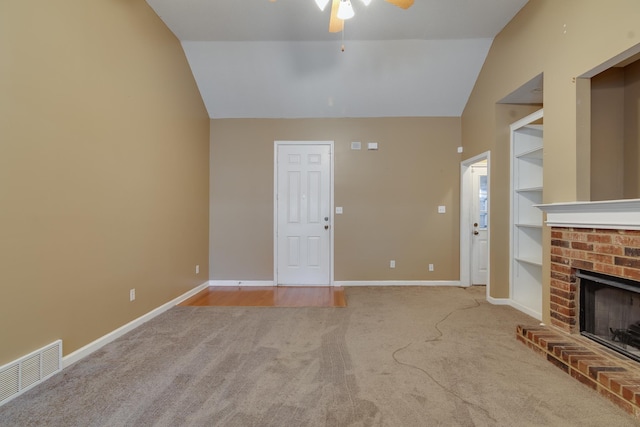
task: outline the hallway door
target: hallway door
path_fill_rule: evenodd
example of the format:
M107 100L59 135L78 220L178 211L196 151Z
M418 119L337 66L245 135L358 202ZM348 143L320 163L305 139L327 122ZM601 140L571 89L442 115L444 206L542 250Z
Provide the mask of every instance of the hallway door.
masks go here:
M276 188L276 277L277 285L329 286L331 282L331 218L331 193L332 189L331 168L331 143L277 143Z

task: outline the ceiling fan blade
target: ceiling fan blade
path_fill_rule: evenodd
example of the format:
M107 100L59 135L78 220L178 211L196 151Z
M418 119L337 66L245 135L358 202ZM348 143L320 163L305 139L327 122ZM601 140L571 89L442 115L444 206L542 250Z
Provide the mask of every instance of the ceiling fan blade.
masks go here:
M343 30L344 21L338 18L337 15L339 7L340 0L332 0L331 16L329 24L329 32L336 33L334 32L339 32Z
M388 2L403 9L407 9L413 5L414 1L415 0L385 0Z

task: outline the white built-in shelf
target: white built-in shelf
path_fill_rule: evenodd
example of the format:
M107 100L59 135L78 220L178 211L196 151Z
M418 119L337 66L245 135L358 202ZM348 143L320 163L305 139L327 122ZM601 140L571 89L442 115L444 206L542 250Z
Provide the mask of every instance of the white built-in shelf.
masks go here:
M543 124L530 124L541 120L544 112L540 110L511 125L511 219L510 230L511 238L510 297L513 306L541 320L542 300L542 212L536 207L542 203L543 187Z

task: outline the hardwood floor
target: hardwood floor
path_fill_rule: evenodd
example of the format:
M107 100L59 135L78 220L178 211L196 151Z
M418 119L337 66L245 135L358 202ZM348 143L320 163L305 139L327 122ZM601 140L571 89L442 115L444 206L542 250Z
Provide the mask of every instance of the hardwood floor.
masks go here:
M209 287L178 305L183 306L253 306L276 307L346 307L346 300L343 287L308 287L281 286L277 287Z

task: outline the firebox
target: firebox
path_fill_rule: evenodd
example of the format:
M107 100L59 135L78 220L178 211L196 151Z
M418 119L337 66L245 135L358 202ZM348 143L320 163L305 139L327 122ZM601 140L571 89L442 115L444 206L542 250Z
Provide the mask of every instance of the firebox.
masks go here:
M575 274L580 280L580 302L579 321L581 334L635 360L640 362L640 282L589 271L579 270Z

